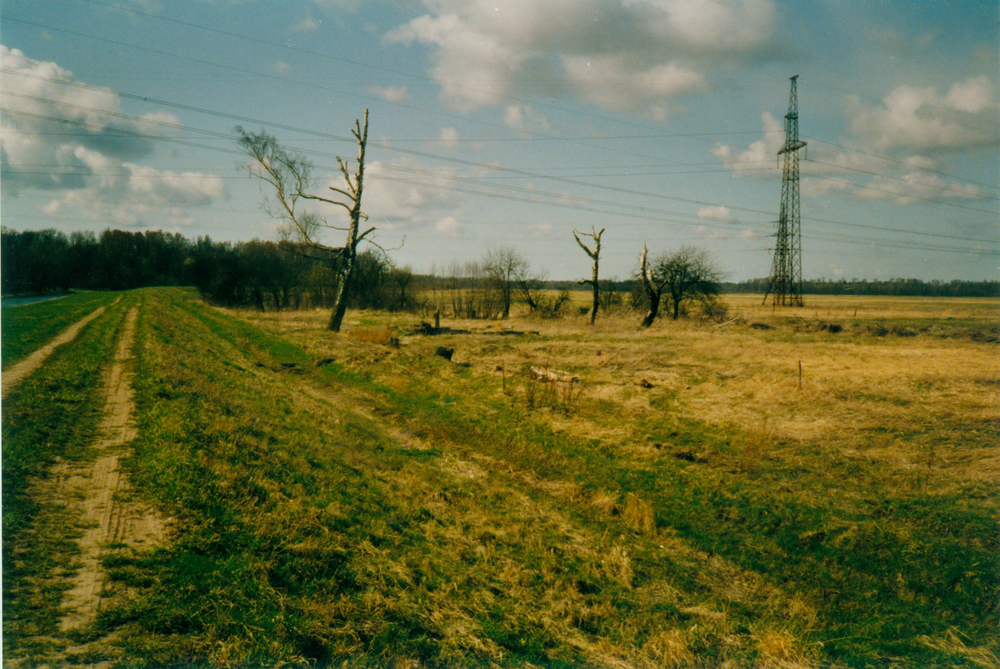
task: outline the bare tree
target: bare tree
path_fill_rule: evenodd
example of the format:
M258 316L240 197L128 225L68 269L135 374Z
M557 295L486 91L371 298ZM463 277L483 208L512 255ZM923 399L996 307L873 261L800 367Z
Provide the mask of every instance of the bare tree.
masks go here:
M640 276L644 290L649 301L649 310L642 323L643 327L649 327L657 316L663 293L666 292L670 301L673 319L678 319L683 301L695 299L709 302L721 289L722 273L710 258L707 250L688 246L683 247L677 251L657 257L650 266L645 245L640 257Z
M357 247L375 228L359 232L361 220L367 220L368 216L361 209L368 128L368 111L366 108L363 127L358 119L352 131L359 148L356 171L352 176L346 161L336 158L346 183L346 190L330 186L329 190L347 200L327 198L308 192L312 185L312 164L302 156L293 155L279 145L274 137L263 132L253 134L237 126L238 146L253 159L248 167L251 174L271 184L275 190L276 208L268 208L269 213L284 221L282 233L286 240L294 239L298 247L314 258L328 262L337 279L334 294L332 313L327 328L332 331L339 332L346 309L358 255ZM348 212L349 222L347 227L333 225L318 213L296 210L300 200L312 200L342 207ZM346 231L347 236L343 247L331 247L319 241L320 235L327 229Z
M605 229L598 232L592 226L592 233L584 233L573 230L573 234L578 244L588 255L593 260L592 275L592 280L582 279L578 283L582 285L591 284L593 293L593 304L590 316L590 325L594 324L599 305L600 290L599 283L599 260L601 248L601 237ZM593 251L582 242L579 236L580 234L591 237L594 241L595 247Z
M642 322L642 326L647 328L651 326L658 314L662 293L665 285L665 281L655 275L648 265L648 251L646 246L644 245L640 258L640 278L647 297L649 301L649 309L645 317Z
M680 249L660 259L657 263L655 272L662 280L666 290L670 296L673 319L678 319L683 301L692 299L708 301L720 292L723 273L712 260L707 250L685 245Z
M501 320L509 317L514 291L523 277L527 277L527 262L515 249L508 247L488 251L482 262L482 268L486 275L492 288L498 292L500 298Z

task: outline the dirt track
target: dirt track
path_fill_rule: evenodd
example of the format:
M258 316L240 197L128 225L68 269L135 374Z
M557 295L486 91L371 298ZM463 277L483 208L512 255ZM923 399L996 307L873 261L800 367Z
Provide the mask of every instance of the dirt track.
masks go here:
M93 445L97 460L81 464L59 463L52 468L48 477L36 481L32 487L34 497L44 505L67 505L84 529L78 543L80 550L77 571L61 576L69 587L62 598L60 632L66 633L86 627L95 621L103 599L111 594L105 590L105 575L101 567L101 558L114 551L151 549L161 542L165 534L165 522L149 510L140 507L128 499L129 486L119 467L119 460L128 454L127 445L137 434L133 419L134 405L130 365L138 308L134 307L128 312L116 352L103 382L104 406L98 436ZM99 639L81 648L62 638L65 655L51 659L58 663L67 663L70 656L98 649L106 640Z
M79 333L82 328L102 314L107 307L100 307L82 319L72 325L47 344L33 353L22 361L14 365L2 374L2 389L0 389L0 399L7 397L8 393L26 377L38 369L49 355L58 347L73 340Z

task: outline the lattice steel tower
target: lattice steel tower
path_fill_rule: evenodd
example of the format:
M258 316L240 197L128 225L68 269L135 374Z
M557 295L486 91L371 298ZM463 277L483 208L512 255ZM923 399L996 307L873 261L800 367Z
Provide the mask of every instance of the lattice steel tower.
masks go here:
M764 301L772 296L772 305L793 306L802 306L800 195L799 184L799 150L806 146L806 142L799 140L796 82L799 75L790 77L791 85L788 112L785 116L785 141L777 155L784 155L782 191L772 268Z

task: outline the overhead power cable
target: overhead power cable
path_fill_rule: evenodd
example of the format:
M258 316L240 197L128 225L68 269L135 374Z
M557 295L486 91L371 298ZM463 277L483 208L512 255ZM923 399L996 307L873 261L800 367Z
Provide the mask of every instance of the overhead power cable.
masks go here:
M374 143L368 145L413 155L462 164L478 168L503 172L529 178L542 179L610 191L709 206L725 206L731 210L771 216L771 212L757 209L670 196L616 187L557 176L539 174L515 168L507 168L454 158L445 157L418 151ZM993 240L960 237L941 233L929 233L808 217L807 220L846 226L922 236L956 239L963 241L993 243ZM209 147L173 138L146 134L115 127L114 132L160 141L243 156L241 152L235 149L229 150L218 147ZM3 109L7 112L56 122L101 130L106 128L91 123L47 116L18 110ZM156 121L154 125L162 126L219 137L231 138L223 133ZM303 153L327 158L335 158L333 154L314 151L303 151ZM75 108L96 113L110 113L105 110L69 105ZM141 123L151 121L140 117L124 115L130 120ZM617 203L609 203L620 208L631 208ZM640 210L649 210L649 207L639 207ZM285 126L291 130L299 129ZM325 133L314 133L321 136Z

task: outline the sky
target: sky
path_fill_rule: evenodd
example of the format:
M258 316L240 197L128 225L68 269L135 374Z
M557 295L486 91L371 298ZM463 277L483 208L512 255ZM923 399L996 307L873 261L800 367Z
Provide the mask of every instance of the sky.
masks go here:
M550 279L590 278L591 262L572 236L602 230L601 276L630 278L644 244L653 256L689 245L705 248L731 281L769 276L783 180L779 159L792 77L796 75L800 153L802 272L804 279L1000 279L1000 2L972 0L183 0L1 0L0 8L0 221L13 230L161 230L220 241L277 240L279 222L267 214L268 185L250 176L234 128L265 132L313 164L314 194L343 185L336 157L355 163L358 150L350 131L368 108L370 120L363 202L377 241L400 267L441 274L500 248L513 248ZM346 209L326 204L315 212L339 226ZM323 242L342 246L342 234L333 230Z

